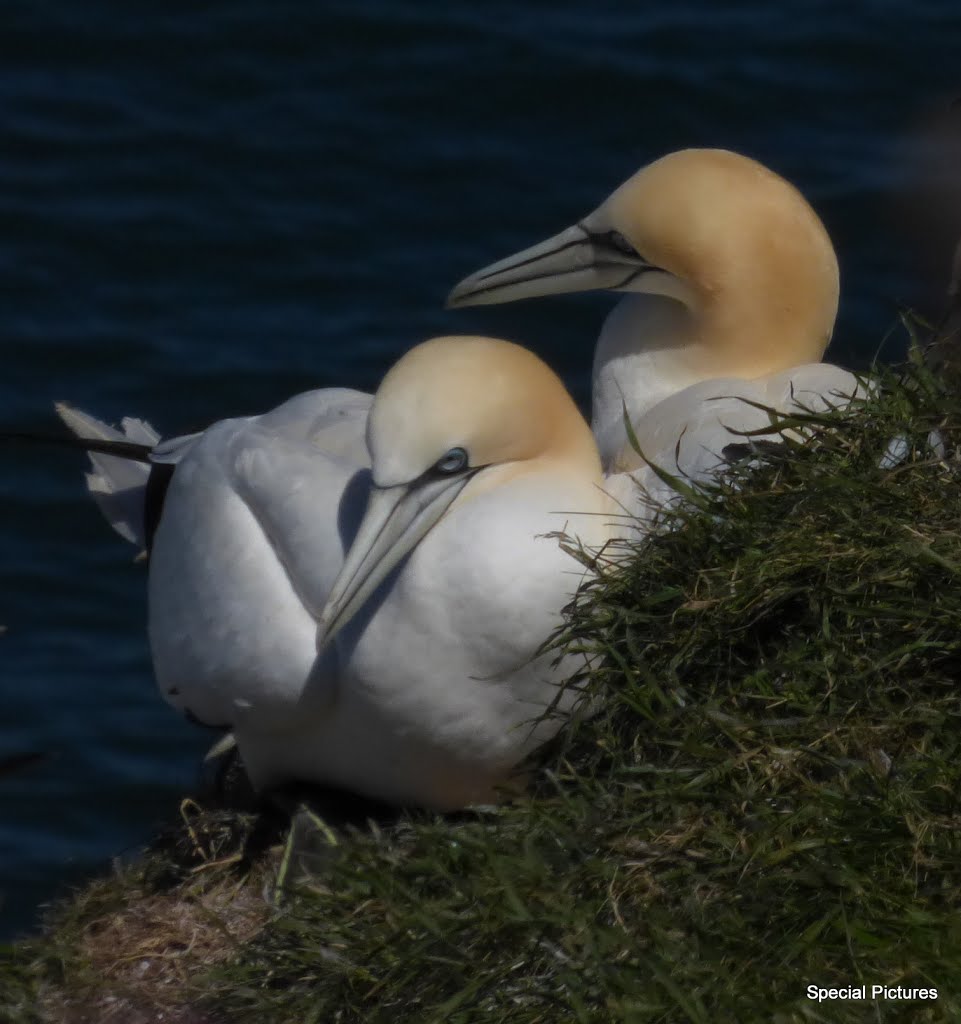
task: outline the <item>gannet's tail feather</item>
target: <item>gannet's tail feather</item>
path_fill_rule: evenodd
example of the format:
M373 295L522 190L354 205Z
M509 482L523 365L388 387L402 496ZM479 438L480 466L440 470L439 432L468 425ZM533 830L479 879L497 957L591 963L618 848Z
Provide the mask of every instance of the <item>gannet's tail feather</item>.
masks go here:
M144 517L147 484L151 471L149 454L160 439L158 433L145 421L128 417L121 421L122 430L117 430L97 419L64 403L56 403L56 411L67 427L78 437L93 444L85 446L93 469L86 476L88 489L111 526L125 539L141 548L147 547Z

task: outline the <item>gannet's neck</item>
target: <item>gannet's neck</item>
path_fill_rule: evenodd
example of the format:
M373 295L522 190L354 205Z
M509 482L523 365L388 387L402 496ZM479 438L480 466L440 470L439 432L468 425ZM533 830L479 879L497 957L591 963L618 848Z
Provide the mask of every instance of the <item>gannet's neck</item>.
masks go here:
M660 296L646 295L630 295L621 300L604 322L595 350L592 379L592 429L603 463L607 466L624 444L624 408L632 423L664 398L698 380L699 368L691 365L690 354L693 330L690 314L680 302Z
M819 362L830 339L833 316L814 326L799 313L791 298L762 289L752 302L733 302L722 288L712 294L678 293L676 280L673 294L629 294L620 301L605 321L595 349L592 394L592 429L606 469L624 445L624 410L633 424L665 398L701 381L730 376L753 380L806 363Z
M452 505L452 510L458 509L479 497L498 491L508 494L511 487L544 486L553 492L560 486L585 493L588 497L576 510L586 512L602 511L607 505L603 490L604 476L602 464L595 441L585 422L582 429L588 443L580 444L580 438L564 452L549 453L534 459L519 461L488 467L466 486Z
M593 508L594 496L601 495L604 478L603 465L593 433L566 391L558 390L556 407L543 409L538 418L541 425L549 428L543 449L532 457L510 460L487 466L464 487L451 508L457 508L495 490L519 484L523 487L544 485L553 490L560 483L592 496L582 511L598 511Z

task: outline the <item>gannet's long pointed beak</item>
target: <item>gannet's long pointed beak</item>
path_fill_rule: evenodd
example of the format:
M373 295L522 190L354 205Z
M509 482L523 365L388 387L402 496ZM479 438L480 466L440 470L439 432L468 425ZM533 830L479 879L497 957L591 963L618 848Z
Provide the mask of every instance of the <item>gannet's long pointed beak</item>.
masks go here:
M392 570L423 538L445 513L473 474L469 470L456 475L385 488L373 487L366 511L340 573L334 582L319 620L317 646L322 650L354 615Z
M583 221L542 242L483 268L458 283L449 294L446 301L447 308L486 304L495 304L544 295L593 290L614 290L626 288L643 272L657 269L643 260L617 231L592 228L590 217Z

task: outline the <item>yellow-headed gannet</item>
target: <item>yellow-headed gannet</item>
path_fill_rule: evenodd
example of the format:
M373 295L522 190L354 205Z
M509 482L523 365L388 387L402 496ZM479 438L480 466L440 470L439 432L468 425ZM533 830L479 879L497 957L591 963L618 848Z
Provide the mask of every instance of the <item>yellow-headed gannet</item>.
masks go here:
M555 665L555 655L535 657L586 570L549 533L567 528L589 546L599 546L609 537L611 504L601 489L601 467L593 436L558 378L535 355L510 343L483 338L440 338L422 344L403 357L388 374L374 398L367 434L372 462L372 484L367 508L319 619L320 657L296 700L288 703L286 723L267 724L253 708L234 722L238 744L254 780L261 784L289 777L320 779L395 801L449 809L491 798L521 759L558 729L559 717L539 719L555 700L564 711L574 698L557 690L575 667L570 657Z
M819 218L795 187L757 162L729 151L694 149L672 153L641 169L594 211L560 234L470 275L454 288L447 301L451 307L495 303L556 293L603 289L629 293L606 318L594 356L592 427L608 472L633 465L622 424L625 407L646 455L657 450L669 452L683 431L693 463L668 466L697 474L717 465L720 449L740 437L731 431L766 426L769 418L746 403L727 400L738 395L785 412L841 404L858 389L855 375L819 361L831 337L838 307L839 273L833 246Z
M603 493L600 459L591 432L559 380L535 355L511 343L482 338L440 338L415 347L388 372L368 413L363 395L333 403L335 411L362 410L369 450L358 456L351 416L317 415L317 397L301 396L265 416L220 422L199 435L159 446L157 457L174 464L152 547L149 583L150 637L158 685L168 701L197 719L231 728L251 777L259 788L293 778L333 784L387 800L448 809L491 799L523 757L557 730L560 716L542 717L555 700L561 714L572 706L575 693L557 689L579 664L576 657L537 656L586 570L550 533L567 529L589 547L601 546L611 533L612 501ZM347 443L334 452L328 443L346 420ZM97 472L110 478L115 468L100 453ZM145 443L152 439L143 424L126 424ZM89 434L107 429L92 421L73 425Z

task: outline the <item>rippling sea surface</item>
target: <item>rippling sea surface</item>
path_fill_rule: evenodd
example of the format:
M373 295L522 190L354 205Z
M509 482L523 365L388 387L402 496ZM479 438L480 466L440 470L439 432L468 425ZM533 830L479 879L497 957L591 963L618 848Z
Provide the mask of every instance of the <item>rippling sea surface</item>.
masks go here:
M841 254L843 305L832 358L855 367L903 353L903 335L894 329L900 306L923 304L941 288L960 211L949 204L954 169L937 156L951 117L930 120L960 88L961 10L956 1L756 4L682 0L669 4L514 2L219 2L153 5L12 1L0 13L0 429L54 430L51 402L63 398L114 422L126 413L147 417L166 435L228 416L262 411L311 386L348 385L371 391L398 354L431 334L480 330L527 342L558 369L583 405L587 400L593 340L611 299L600 295L454 313L442 310L444 294L467 271L566 227L645 161L688 144L738 148L773 166L805 190L827 224ZM0 757L36 750L47 758L0 781L0 932L10 936L33 926L39 904L145 840L190 786L209 737L178 718L154 691L145 632L145 574L84 494L81 458L58 452L1 448L0 461ZM917 201L921 179L939 174L946 180Z

